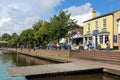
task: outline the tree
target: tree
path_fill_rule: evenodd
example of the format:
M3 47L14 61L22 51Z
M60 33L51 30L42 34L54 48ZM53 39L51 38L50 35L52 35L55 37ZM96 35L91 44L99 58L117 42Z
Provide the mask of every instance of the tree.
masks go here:
M52 32L53 36L52 35L53 39L59 41L59 39L64 38L62 37L66 37L66 35L68 32L70 30L74 28L78 27L77 23L78 22L73 19L70 19L71 14L69 13L67 12L69 11L65 11L61 10L58 15L54 15L54 17L50 19L51 25L52 25L52 29L51 29L53 33Z
M11 37L8 33L4 33L1 37L1 40L5 41L9 41L11 38Z
M30 47L34 47L34 45L36 41L34 35L34 30L32 29L26 29L28 30L23 30L21 34L20 35L20 44L25 46L28 47L26 46Z
M13 35L11 37L10 35L6 33L1 36L0 39L1 40L9 41L9 45L14 46L18 44L20 45L24 45L26 46L28 45L30 47L34 47L35 43L38 47L40 44L44 44L45 45L50 42L53 41L59 42L60 39L67 36L68 32L68 31L72 30L76 28L79 28L79 25L77 25L77 21L73 19L69 18L71 17L71 14L66 11L60 10L62 11L59 11L58 15L54 15L52 18L51 17L49 22L41 20L40 20L34 24L33 25L31 29L23 30L21 34L20 35L20 36L15 33L11 34ZM80 28L82 28L81 26Z
M11 46L15 47L19 45L19 37L17 33L13 33L10 40L9 41L9 46Z
M42 25L40 29L38 30L40 31L35 32L35 36L37 40L38 44L38 45L43 44L47 44L51 39L51 31L52 33L51 28L51 24L49 22L45 22L44 25Z
M38 31L41 27L42 26L44 25L44 21L43 20L39 20L39 21L34 24L33 24L32 28L34 29L32 30Z

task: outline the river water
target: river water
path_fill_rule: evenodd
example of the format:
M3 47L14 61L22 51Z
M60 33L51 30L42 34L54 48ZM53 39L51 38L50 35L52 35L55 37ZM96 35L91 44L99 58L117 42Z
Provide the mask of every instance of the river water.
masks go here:
M120 77L119 76L115 76L104 73L93 73L91 74L74 74L64 75L66 74L62 75L55 75L49 76L51 75L47 76L48 75L44 76L46 75L42 76L37 76L27 77L27 80L120 80ZM57 64L57 63L46 60L36 58L28 56L23 55L18 53L8 53L6 54L0 53L0 61L4 61L2 62L6 64L11 64L15 66L27 66L38 65L53 64Z

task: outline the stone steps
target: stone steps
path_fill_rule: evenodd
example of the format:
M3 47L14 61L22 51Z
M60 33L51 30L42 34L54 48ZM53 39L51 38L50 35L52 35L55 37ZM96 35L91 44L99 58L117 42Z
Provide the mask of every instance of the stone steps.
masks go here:
M71 58L72 56L72 58L83 59L95 61L98 61L107 63L120 65L120 53L112 52L107 53L109 52L94 51L96 52L90 51L82 51L75 54L72 54Z

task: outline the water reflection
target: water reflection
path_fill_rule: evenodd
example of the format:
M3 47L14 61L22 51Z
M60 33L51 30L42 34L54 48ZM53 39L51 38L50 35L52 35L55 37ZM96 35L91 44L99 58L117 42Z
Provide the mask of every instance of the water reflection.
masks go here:
M103 80L120 80L120 76L115 76L106 74L103 76Z
M0 60L1 60L5 63L9 63L15 66L26 66L39 65L49 64L53 64L53 62L49 61L36 58L24 55L17 53L12 53L8 54L0 54ZM54 63L55 63L55 62L54 61Z
M117 76L113 77L115 76L112 76L104 74L79 74L75 75L66 75L56 76L46 77L48 76L44 77L38 77L40 76L34 77L28 77L28 80L120 80L120 78Z

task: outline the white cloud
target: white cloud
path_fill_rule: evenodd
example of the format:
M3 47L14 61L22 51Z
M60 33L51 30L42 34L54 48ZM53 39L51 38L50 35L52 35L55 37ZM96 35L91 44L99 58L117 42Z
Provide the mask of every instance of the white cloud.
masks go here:
M90 4L89 2L85 4L80 6L72 6L67 9L67 11L68 9L71 14L72 12L72 16L83 15L88 13L91 12L92 8L91 7L91 2Z
M8 33L11 34L15 32L17 33L20 33L20 31L22 28L20 28L21 25L20 24L19 22L17 22L17 20L14 20L10 18L2 18L2 19L0 19L0 33L2 35L3 33ZM19 28L18 28L19 27Z
M47 19L52 15L54 14L54 8L59 5L60 5L60 3L64 0L2 0L0 4L0 35L2 35L2 34L7 32L7 33L11 34L15 32L18 33L19 33L23 30L31 27L33 23L39 20L40 19Z
M11 4L7 6L13 11L19 11L20 9L20 7L16 4Z
M47 19L54 14L55 14L55 12L54 8L62 4L60 3L64 1L65 0L23 0L25 1L21 0L1 0L0 7L0 35L1 35L6 32L11 34L15 32L18 33L20 33L22 30L30 28L32 24L40 19L45 19L49 20ZM81 25L82 25L82 22L86 20L91 18L91 14L92 8L91 6L92 4L88 2L88 3L85 4L80 6L72 6L66 9L71 13L72 13L72 17L71 18L78 20L78 24Z
M10 21L11 19L10 18L6 18L2 17L0 20L0 25L3 25L5 23ZM2 26L0 26L0 27L1 27Z
M78 24L81 25L83 25L83 21L87 20L91 18L91 14L92 8L91 6L92 4L88 2L88 3L85 4L80 6L72 6L67 9L64 10L70 10L68 11L73 14L71 15L72 17L70 18L77 20L78 20Z
M52 9L52 8L57 6L61 4L59 3L64 0L47 0L47 3L46 0L40 0L40 7L45 10L49 10Z
M77 20L79 25L83 26L83 22L89 19L91 19L91 13L87 13L89 14L85 14L76 16L70 17L73 19Z

